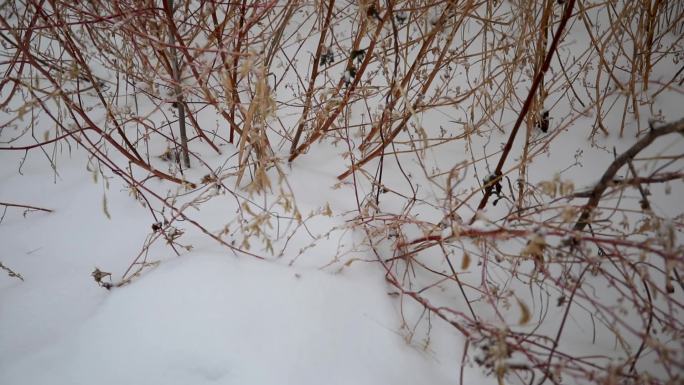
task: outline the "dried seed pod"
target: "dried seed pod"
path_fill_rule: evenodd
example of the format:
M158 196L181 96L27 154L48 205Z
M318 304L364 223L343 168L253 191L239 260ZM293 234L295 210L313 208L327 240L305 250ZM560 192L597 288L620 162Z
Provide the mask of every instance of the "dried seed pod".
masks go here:
M319 66L325 66L333 63L335 59L334 51L333 51L331 47L325 47L321 55L320 59Z
M550 119L548 110L542 112L541 116L537 119L535 126L541 130L542 132L546 133L548 132L549 124L549 119Z
M343 77L346 86L348 87L352 82L356 76L357 71L355 67L351 66L344 72Z
M367 16L370 17L377 19L379 21L383 20L382 19L379 14L375 6L376 5L372 5L368 7L367 12Z
M408 16L405 12L401 11L395 14L395 18L399 25L403 25L406 21L408 17Z
M355 60L360 63L363 61L365 54L366 49L359 49L357 50L352 50L350 55L352 60Z

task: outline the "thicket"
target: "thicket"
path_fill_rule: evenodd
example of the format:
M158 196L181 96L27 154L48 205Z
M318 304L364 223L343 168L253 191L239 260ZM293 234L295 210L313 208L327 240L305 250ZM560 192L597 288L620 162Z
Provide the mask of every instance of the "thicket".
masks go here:
M404 310L404 331L409 341L437 316L465 337L463 362L482 366L502 383L674 384L683 382L684 359L683 294L684 247L677 241L683 222L681 206L664 208L657 202L682 191L682 119L663 114L662 104L681 104L684 79L684 2L660 0L304 1L102 1L18 0L0 4L0 37L3 77L0 81L0 150L39 154L57 171L60 153L85 150L89 155L88 169L96 176L119 178L150 213L152 226L146 242L124 276L107 283L99 269L93 277L107 287L125 284L150 265L146 251L156 242L165 242L177 253L184 253L183 232L192 227L239 255L275 259L293 235L306 230L307 216L300 211L288 182L288 165L307 163L307 151L318 145L339 152L340 186L353 188L356 212L345 214L349 229L366 235L357 247L376 257ZM562 172L543 180L533 175L535 166L548 161L570 135L585 138L587 147L611 152L612 162L582 165L583 148L574 148L574 163L557 165ZM231 194L240 210L222 229L209 228L187 213L221 194ZM589 353L569 348L575 323L597 340L614 342L612 353ZM599 181L581 190L569 175L585 166L598 171ZM202 159L217 153L227 158L225 167L212 167ZM343 267L355 261L349 253L339 253L332 262ZM4 209L41 209L15 202L4 202ZM426 211L442 219L426 221ZM192 180L188 169L205 176ZM611 143L628 143L618 152ZM282 222L285 232L271 230Z

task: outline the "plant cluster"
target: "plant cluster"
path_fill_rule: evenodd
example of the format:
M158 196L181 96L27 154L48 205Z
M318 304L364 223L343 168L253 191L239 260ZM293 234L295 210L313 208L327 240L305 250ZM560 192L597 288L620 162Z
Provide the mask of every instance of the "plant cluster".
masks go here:
M663 107L684 94L684 1L511 0L215 1L200 0L106 1L19 0L0 4L0 54L4 76L0 83L0 150L39 155L57 172L60 153L85 150L95 184L118 178L150 214L150 234L125 275L113 283L109 274L96 268L93 278L107 288L121 286L155 263L147 259L151 245L162 242L179 255L193 247L183 239L188 228L237 253L260 259L284 256L290 239L309 230L306 222L316 215L333 215L329 207L310 214L300 212L285 166L306 162L309 150L318 145L338 155L340 187L354 192L355 212L346 214L348 229L364 235L357 248L373 256L402 305L403 330L409 342L422 332L428 347L431 319L440 318L465 337L462 367L475 363L504 383L676 384L684 380L684 282L684 249L678 239L684 224L681 203L674 209L661 203L682 192L684 119L666 114ZM190 214L219 196L232 196L238 211L221 229L209 227ZM582 190L574 180L588 150L610 154L612 162L588 165L601 179ZM613 350L589 355L571 346L574 334L592 335L589 344L614 344ZM546 160L568 150L568 137L581 138L572 161L549 173ZM329 265L342 269L356 261L342 250ZM48 210L15 203L0 203L6 209ZM206 159L215 154L227 159L221 167L212 166ZM665 138L675 144L656 146ZM102 211L109 216L105 194Z

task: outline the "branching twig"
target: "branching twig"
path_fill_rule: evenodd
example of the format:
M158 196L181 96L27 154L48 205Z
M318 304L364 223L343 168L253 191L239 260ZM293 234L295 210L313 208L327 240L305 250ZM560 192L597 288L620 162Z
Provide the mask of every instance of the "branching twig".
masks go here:
M53 210L34 206L19 204L3 202L0 202L0 205L8 207L12 207L23 208L31 210L34 210L48 212L53 212Z
M650 131L642 138L626 151L615 159L604 173L600 180L594 187L589 195L589 200L582 209L581 214L574 226L574 230L578 231L582 231L586 225L590 223L590 217L593 211L597 206L604 191L610 186L618 171L641 151L653 142L657 138L664 135L677 132L684 133L684 119L661 126Z

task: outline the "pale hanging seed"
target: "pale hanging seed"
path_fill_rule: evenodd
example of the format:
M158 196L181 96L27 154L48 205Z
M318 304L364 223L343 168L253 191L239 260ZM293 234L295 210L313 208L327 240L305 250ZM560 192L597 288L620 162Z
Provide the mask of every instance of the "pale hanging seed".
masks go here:
M464 253L462 259L461 266L461 270L466 270L470 266L471 260L469 253L465 252Z
M333 213L330 207L329 203L326 203L326 205L322 213L322 215L330 217L332 217Z
M538 233L534 233L521 253L521 257L532 257L543 261L543 253L546 246L546 243L543 235Z
M276 103L271 94L271 90L267 82L266 75L266 68L262 65L258 72L258 79L256 87L256 91L255 100L258 104L258 112L263 120L275 114Z
M574 183L571 181L564 181L560 183L560 192L562 196L571 195L574 191Z
M227 72L224 72L222 76L222 84L224 91L226 104L229 106L233 104L233 100L232 100L234 89L233 83L232 79Z
M542 192L543 193L548 196L552 198L556 198L557 188L556 183L552 181L543 181L538 184L538 186Z
M577 213L576 209L570 206L566 206L563 210L561 214L561 217L564 223L568 223L574 220L575 217Z
M106 194L103 194L102 207L103 212L107 218L111 220L111 216L108 210L108 205L107 201Z
M516 300L521 312L520 317L518 323L520 325L524 325L530 322L531 316L529 309L525 303L516 297Z

